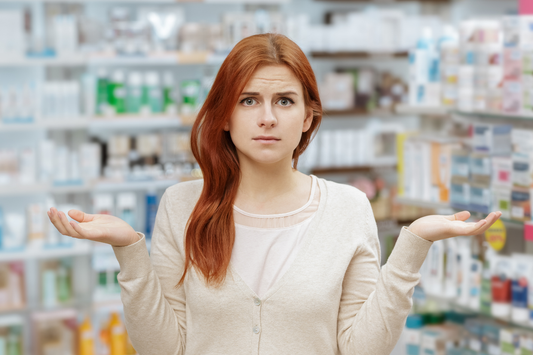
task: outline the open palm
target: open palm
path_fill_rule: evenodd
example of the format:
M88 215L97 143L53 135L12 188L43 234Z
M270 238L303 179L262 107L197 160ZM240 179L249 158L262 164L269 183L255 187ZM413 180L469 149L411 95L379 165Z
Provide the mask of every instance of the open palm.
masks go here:
M430 241L435 241L458 236L470 236L484 233L501 215L501 212L491 212L486 218L476 222L464 222L471 216L467 210L450 215L431 215L420 218L413 222L408 228L413 233L420 237Z
M127 246L139 240L139 237L133 228L120 218L111 215L103 214L88 214L79 210L73 209L68 211L70 217L79 223L72 221L69 222L67 216L62 212L52 207L47 213L51 221L61 234L75 238L86 239L109 244L115 246Z

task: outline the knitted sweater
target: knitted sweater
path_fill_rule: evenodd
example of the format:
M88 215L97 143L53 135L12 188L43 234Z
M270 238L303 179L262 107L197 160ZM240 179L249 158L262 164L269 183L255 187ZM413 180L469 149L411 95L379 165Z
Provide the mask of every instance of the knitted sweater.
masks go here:
M354 187L319 179L321 195L319 206L300 249L286 273L272 285L260 300L235 271L231 263L223 286L219 288L207 287L203 277L190 268L183 286L175 288L184 270L184 232L187 221L200 195L203 184L202 180L179 183L166 189L161 199L156 218L149 257L143 233L138 232L141 239L132 245L113 248L120 265L119 281L124 309L126 327L135 348L140 355L249 355L254 354L277 355L389 355L401 333L412 304L412 293L420 278L419 270L432 243L413 234L404 227L388 262L380 269L380 248L375 220L367 196Z

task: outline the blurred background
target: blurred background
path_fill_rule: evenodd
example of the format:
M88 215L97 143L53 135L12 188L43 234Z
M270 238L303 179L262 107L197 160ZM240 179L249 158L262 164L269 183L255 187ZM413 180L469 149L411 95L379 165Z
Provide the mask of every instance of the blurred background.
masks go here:
M285 34L303 48L315 71L325 112L320 131L299 162L300 171L358 187L366 193L372 204L380 235L383 265L389 256L401 227L424 215L468 209L475 221L491 210L502 210L502 219L484 235L434 243L421 270L422 280L415 290L413 309L393 355L440 354L533 355L533 289L533 232L531 205L533 170L533 0L449 0L421 1L383 0L213 0L182 2L167 0L0 0L0 354L71 355L111 355L136 354L125 331L117 277L119 266L110 246L61 236L49 221L46 212L52 205L65 213L74 208L91 213L115 214L146 235L148 248L159 201L165 189L179 182L203 177L189 148L191 126L225 56L240 39L257 33L276 32Z

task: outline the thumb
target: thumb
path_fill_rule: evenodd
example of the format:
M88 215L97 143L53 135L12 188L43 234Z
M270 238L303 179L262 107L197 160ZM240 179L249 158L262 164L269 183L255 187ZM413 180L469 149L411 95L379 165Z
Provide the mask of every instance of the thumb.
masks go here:
M93 220L94 219L94 215L85 213L82 211L74 209L72 209L68 211L69 216L75 220L79 222L89 222Z
M470 219L470 212L466 211L460 211L462 212L458 212L452 215L446 216L446 218L452 221L456 221L454 220L461 221L466 221L469 217Z

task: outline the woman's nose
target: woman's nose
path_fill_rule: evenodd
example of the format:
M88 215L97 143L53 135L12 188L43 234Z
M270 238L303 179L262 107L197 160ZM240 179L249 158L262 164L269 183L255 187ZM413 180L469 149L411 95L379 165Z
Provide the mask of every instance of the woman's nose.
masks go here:
M274 127L277 122L277 120L273 111L271 107L267 107L267 105L264 105L265 109L262 111L261 116L259 119L259 126L264 127L264 126L269 127Z

